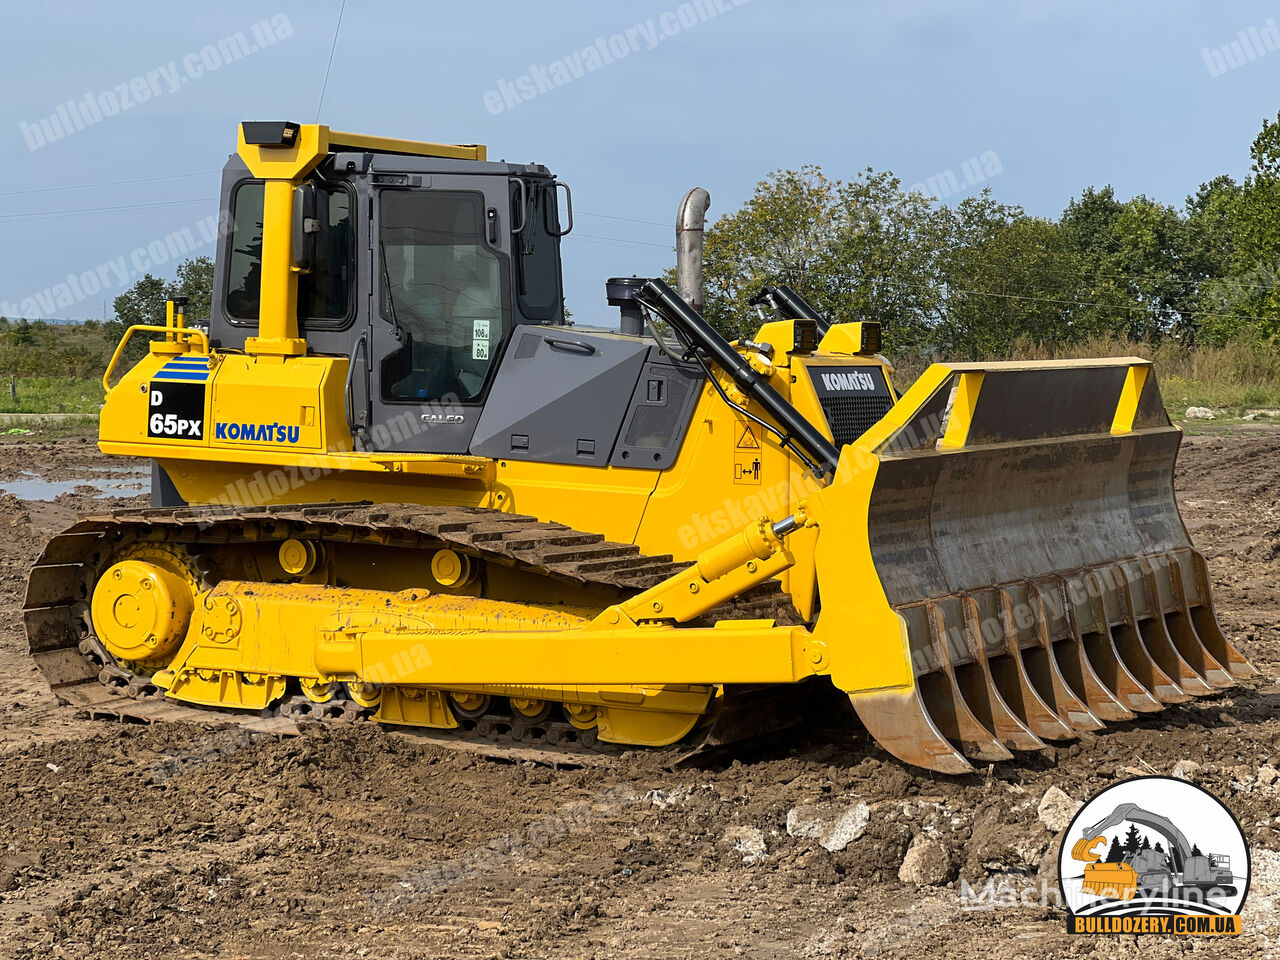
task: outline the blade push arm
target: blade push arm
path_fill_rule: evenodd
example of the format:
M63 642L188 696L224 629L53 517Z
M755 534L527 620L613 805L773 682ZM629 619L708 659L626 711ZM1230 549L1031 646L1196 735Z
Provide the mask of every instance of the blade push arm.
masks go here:
M840 456L840 449L770 385L767 377L757 371L699 314L694 310L668 285L660 279L652 279L645 283L637 295L639 301L662 316L677 332L683 341L707 356L728 375L745 395L756 402L782 430L783 434L801 447L806 455L824 474L833 475Z

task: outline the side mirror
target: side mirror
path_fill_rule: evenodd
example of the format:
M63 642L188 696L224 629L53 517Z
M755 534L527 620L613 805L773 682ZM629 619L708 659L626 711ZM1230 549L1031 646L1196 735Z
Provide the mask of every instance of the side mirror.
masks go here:
M316 248L316 238L319 231L319 220L317 216L317 189L312 182L300 184L294 191L292 216L292 258L294 267L301 272L309 272L313 267Z

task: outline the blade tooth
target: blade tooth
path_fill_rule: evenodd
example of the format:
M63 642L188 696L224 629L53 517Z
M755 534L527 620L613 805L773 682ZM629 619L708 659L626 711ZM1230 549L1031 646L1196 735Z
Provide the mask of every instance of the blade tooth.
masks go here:
M1174 552L1166 555L1171 573L1170 584L1175 610L1166 616L1166 624L1175 645L1187 661L1192 664L1211 686L1217 689L1224 689L1234 685L1235 681L1230 674L1208 650L1198 635L1192 622L1192 615L1188 605L1184 580L1185 571L1182 563Z
M940 654L941 662L939 670L920 678L921 695L927 711L937 727L946 736L959 744L965 755L990 762L1011 759L1013 755L978 718L965 697L952 664L952 648L942 610L937 603L929 602L926 606L932 646ZM963 630L959 630L957 652L968 655L968 650L963 638Z
M1116 596L1105 592L1095 570L1082 571L1082 582L1089 584L1085 589L1090 630L1084 631L1080 622L1078 610L1072 605L1068 606L1069 615L1087 659L1094 668L1098 676L1120 702L1134 712L1158 712L1163 705L1132 672L1122 656L1109 620L1106 597L1116 602Z
M1197 672L1203 676L1207 684L1214 690L1223 690L1236 685L1236 680L1229 671L1225 670L1206 648L1193 625L1190 611L1176 611L1166 617L1166 627L1175 645L1187 660L1196 664Z
M1190 605L1192 624L1200 640L1213 656L1236 680L1247 679L1258 674L1257 669L1232 645L1223 632L1213 609L1206 562L1201 554L1191 551L1191 564L1199 603Z
M1041 606L1041 624L1047 638L1052 638L1049 648L1050 656L1076 697L1085 703L1090 711L1102 721L1130 720L1137 715L1104 680L1095 668L1089 656L1075 615L1065 593L1065 580L1052 581L1052 591L1037 584L1037 596ZM1062 627L1063 636L1049 627L1051 614L1054 622ZM1056 606L1050 599L1056 593Z
M1074 731L1092 731L1103 729L1105 725L1083 700L1071 689L1058 664L1038 587L1028 580L1022 584L1032 624L1031 633L1032 645L1022 651L1023 661L1027 675L1046 704L1050 705L1058 717Z
M892 755L905 762L946 774L963 774L973 772L973 767L941 732L931 719L920 695L920 688L918 684L910 690L856 694L850 695L850 700L861 722L873 738Z
M1201 641L1227 669L1232 678L1238 681L1258 676L1258 671L1234 646L1224 634L1211 607L1198 606L1191 609L1192 621L1195 631Z
M965 692L966 700L973 706L983 723L1008 750L1042 750L1046 745L1012 709L999 690L988 659L986 625L975 597L967 592L961 598L965 628L963 633L969 644L972 662L970 666L957 671L957 678ZM997 617L994 621L995 644L997 651L1003 646L1006 632Z
M1186 694L1195 697L1211 693L1213 689L1203 676L1183 657L1174 644L1165 620L1165 612L1172 604L1167 583L1163 583L1152 562L1147 559L1140 559L1137 564L1145 594L1147 619L1140 621L1141 634L1145 645L1160 666Z
M1004 589L999 589L996 596L1004 641L1003 649L988 660L997 687L1005 701L1027 727L1041 739L1058 740L1072 739L1076 736L1072 729L1043 698L1031 679L1022 651L1022 632L1019 628L1020 617L1016 615L1013 597ZM1019 609L1026 608L1025 599Z
M1114 625L1112 632L1116 647L1131 672L1151 694L1163 703L1186 703L1190 698L1160 666L1145 644L1134 602L1130 578L1126 575L1124 566L1112 565L1107 568L1115 586L1116 593L1121 604L1121 622ZM1101 575L1092 570L1095 580L1101 580Z
M925 703L924 688L937 681L947 660L945 652L937 647L934 632L929 624L930 613L924 604L916 604L898 610L907 626L908 645L916 681L911 689L850 694L850 700L863 724L875 740L893 755L906 762L945 773L965 773L973 771L971 765L933 720Z

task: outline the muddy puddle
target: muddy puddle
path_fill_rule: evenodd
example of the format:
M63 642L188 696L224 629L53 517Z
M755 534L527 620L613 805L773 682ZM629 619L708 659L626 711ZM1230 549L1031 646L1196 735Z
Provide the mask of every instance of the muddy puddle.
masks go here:
M99 496L125 498L147 493L150 488L150 477L148 472L130 464L126 465L86 466L81 475L51 480L32 470L23 470L17 478L0 482L0 493L13 495L23 500L40 501L51 501L63 494L70 493L81 487L92 487Z

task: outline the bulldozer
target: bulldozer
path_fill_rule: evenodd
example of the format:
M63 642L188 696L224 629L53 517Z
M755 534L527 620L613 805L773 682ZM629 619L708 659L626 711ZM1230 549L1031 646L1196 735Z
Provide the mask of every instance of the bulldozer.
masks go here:
M1123 803L1099 823L1084 827L1082 837L1073 844L1072 858L1086 863L1081 889L1101 898L1129 901L1138 894L1202 899L1207 896L1235 896L1237 890L1229 856L1222 854L1200 854L1176 825L1166 817L1140 808L1136 803ZM1107 841L1104 832L1126 821L1155 829L1165 836L1171 845L1167 858L1164 852L1148 848L1126 853L1120 862L1101 862L1097 847Z
M702 315L701 242L709 195L698 187L684 198L677 223L677 285L641 276L608 279L604 297L617 314L594 327L565 317L560 250L573 225L571 188L542 165L489 161L485 147L388 139L287 122L244 122L222 176L222 230L208 324L187 323L184 302L170 302L165 323L129 327L105 373L99 444L103 453L152 462L152 507L86 516L48 543L31 573L23 611L32 655L58 697L92 714L136 719L353 717L478 737L569 746L707 744L771 733L832 692L882 748L907 763L954 775L1225 688L1254 672L1216 622L1206 564L1181 524L1171 484L1181 431L1168 420L1150 362L1135 358L1053 362L936 363L900 394L874 321L830 321L784 284L759 290L757 333L729 343ZM129 370L120 361L134 335L151 343Z

